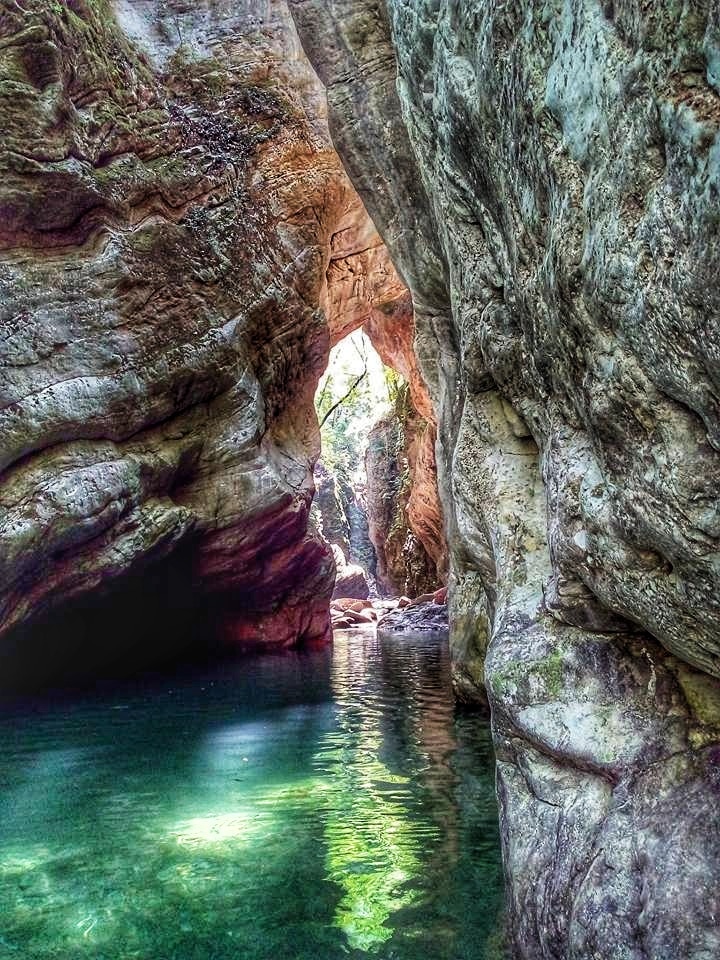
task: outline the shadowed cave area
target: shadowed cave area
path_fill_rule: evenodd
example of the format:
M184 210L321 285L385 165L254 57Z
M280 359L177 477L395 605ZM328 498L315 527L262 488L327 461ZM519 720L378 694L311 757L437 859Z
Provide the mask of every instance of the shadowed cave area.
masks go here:
M387 629L420 628L447 632L446 605L430 599L446 582L444 542L428 540L428 532L414 517L417 534L407 511L416 471L417 447L429 426L414 408L406 380L391 368L385 366L364 332L351 332L333 348L315 398L325 452L313 467L317 490L308 521L327 548L332 547L335 566L332 597L335 626L350 627L369 624L354 611L341 609L345 600L371 611L374 619L396 610L396 618L388 617ZM248 629L239 640L233 625L251 620L259 607L255 591L213 589L198 574L199 542L191 536L166 558L148 558L135 570L100 583L91 591L58 603L8 632L3 639L3 668L0 689L6 696L63 688L85 688L185 665L227 660L260 644L275 649L319 647L327 638L308 638L295 634L261 638ZM436 608L433 619L425 617L422 601L403 617L397 599L408 605L421 595ZM266 557L283 548L282 531L275 542L263 544L254 560L260 570ZM430 487L434 508L438 510L435 476L425 474L421 481ZM430 554L418 535L426 537Z
M41 692L53 688L93 687L186 662L210 660L222 655L219 605L206 598L201 602L197 600L193 572L193 545L189 544L167 559L148 564L146 568L87 594L67 601L60 610L53 609L9 633L3 642L3 669L0 678L0 689L6 698L15 693Z

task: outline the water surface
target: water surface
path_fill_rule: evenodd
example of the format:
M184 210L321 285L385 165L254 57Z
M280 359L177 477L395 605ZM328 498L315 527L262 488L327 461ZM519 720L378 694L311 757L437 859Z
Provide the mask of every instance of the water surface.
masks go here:
M379 639L372 633L338 633L332 652L258 657L87 694L5 704L0 715L0 959L47 960L343 960L373 956L382 960L495 960L501 955L502 880L489 729L481 717L455 713L451 698L447 650L442 641L430 638Z

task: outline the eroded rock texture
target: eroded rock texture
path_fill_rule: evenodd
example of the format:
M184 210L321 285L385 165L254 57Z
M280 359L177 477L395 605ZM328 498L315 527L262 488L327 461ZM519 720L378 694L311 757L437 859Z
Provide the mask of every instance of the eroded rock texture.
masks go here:
M0 331L0 631L7 632L75 596L86 596L131 576L149 576L165 563L160 580L171 583L173 559L183 554L176 599L185 606L188 582L206 623L214 614L233 642L292 643L326 638L334 568L331 551L307 526L318 434L311 398L332 339L406 293L394 271L384 284L376 267L388 255L347 179L327 134L324 94L303 53L285 4L138 0L20 0L0 4L0 174ZM358 284L349 293L338 275L364 272L373 260L373 290ZM162 599L149 589L143 602L173 605L172 588Z
M333 235L328 282L329 299L327 310L331 326L332 346L361 325L384 364L398 372L408 384L398 408L376 424L369 439L370 447L367 462L367 496L372 542L378 559L380 588L388 593L419 592L446 581L448 550L444 534L442 509L439 498L435 457L436 422L434 410L415 352L415 328L412 298L389 257L388 251L371 222L353 209L347 215L351 225Z
M442 527L442 515L438 499L434 451L435 425L418 413L413 402L408 381L400 387L391 410L374 425L369 434L365 462L367 477L367 505L370 537L375 548L379 589L386 595L406 594L413 597L437 588L446 577L447 548Z
M342 465L331 469L321 460L315 464L314 475L316 490L312 512L318 517L316 525L320 528L324 539L332 545L339 547L345 560L362 567L372 580L376 574L377 560L369 534L367 512L365 501L365 485L359 485L357 490Z
M522 958L710 958L720 953L717 882L720 871L720 834L717 817L720 700L719 555L718 287L720 202L720 24L716 4L578 0L508 3L364 0L290 0L303 42L328 89L333 139L414 297L419 355L438 415L438 463L451 557L451 637L459 693L476 698L485 678L493 712L514 951Z

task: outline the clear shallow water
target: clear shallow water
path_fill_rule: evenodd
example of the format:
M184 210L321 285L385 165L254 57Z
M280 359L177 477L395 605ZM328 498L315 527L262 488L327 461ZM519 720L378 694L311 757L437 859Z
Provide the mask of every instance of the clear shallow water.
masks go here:
M42 960L345 960L370 956L388 960L495 960L501 956L502 882L488 723L473 715L454 714L446 648L441 641L425 638L379 640L371 633L337 634L334 651L255 658L88 695L2 706L0 713L0 959Z

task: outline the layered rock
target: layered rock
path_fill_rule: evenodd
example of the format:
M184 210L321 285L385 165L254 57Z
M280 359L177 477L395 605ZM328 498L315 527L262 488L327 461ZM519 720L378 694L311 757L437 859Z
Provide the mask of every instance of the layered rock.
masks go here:
M445 536L443 510L439 496L435 450L437 431L436 416L416 351L414 311L409 296L386 309L372 312L363 328L384 363L400 374L406 385L401 388L388 415L380 419L371 433L366 464L368 479L368 506L371 517L371 536L383 570L380 575L388 592L408 592L415 595L447 581L448 567L448 547Z
M149 585L142 603L186 610L189 591L205 632L212 622L235 644L317 642L328 636L327 602L335 575L331 551L307 526L319 434L312 405L314 387L349 311L359 324L376 308L407 294L395 275L348 295L338 273L390 260L345 175L327 134L324 93L303 54L286 7L282 2L242 5L221 0L192 4L146 0L47 2L6 5L2 13L0 203L2 345L0 360L0 633L31 625L60 605L132 581ZM123 618L125 604L116 604L104 619ZM7 642L23 646L25 632Z
M438 499L434 455L435 426L419 414L413 405L407 383L400 387L391 410L374 425L369 434L365 462L367 477L367 500L369 531L377 559L377 580L382 592L389 595L407 594L414 596L436 589L444 578L447 554Z
M485 676L493 715L515 955L530 958L708 958L720 952L716 889L720 866L720 835L715 814L720 730L718 566L718 334L720 55L717 14L706 4L601 2L436 4L430 0L290 0L303 41L328 90L333 139L414 297L418 352L438 414L439 471L451 556L451 640L459 693L480 697Z
M281 4L269 5L262 23L224 3L77 2L10 8L3 15L4 50L2 230L3 348L1 433L3 562L0 619L3 629L170 553L192 538L198 590L225 599L244 639L257 636L284 643L322 637L328 624L321 605L332 581L332 560L322 543L306 532L311 491L310 454L316 441L311 406L313 385L324 364L330 335L320 309L332 235L351 195L325 134L321 102Z
M419 592L446 581L448 550L444 534L442 509L438 492L435 447L436 427L434 410L415 350L415 323L411 295L396 270L377 231L359 218L354 209L348 210L347 225L333 236L328 282L329 301L327 305L333 345L360 325L385 365L396 371L408 384L409 393L392 412L378 422L369 438L367 503L370 516L370 536L379 562L381 587L388 593ZM397 479L407 473L403 484Z

